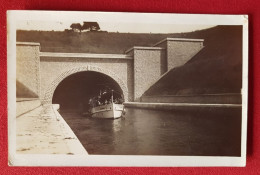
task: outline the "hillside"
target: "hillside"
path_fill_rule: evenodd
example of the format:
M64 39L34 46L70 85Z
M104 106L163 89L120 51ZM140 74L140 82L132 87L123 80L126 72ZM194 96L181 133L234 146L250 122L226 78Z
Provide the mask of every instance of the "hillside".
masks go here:
M41 51L52 52L76 52L95 53L122 54L128 49L134 46L151 46L159 41L168 37L184 37L188 34L183 33L177 34L147 34L125 33L118 33L96 32L84 32L80 33L76 32L70 32L48 31L25 31L17 30L17 41L22 42L37 42L41 44Z
M240 93L242 86L242 26L218 26L211 29L188 34L187 37L191 36L205 39L205 47L187 63L180 67L171 70L155 84L151 88L146 91L144 95L179 95L202 94L229 93Z

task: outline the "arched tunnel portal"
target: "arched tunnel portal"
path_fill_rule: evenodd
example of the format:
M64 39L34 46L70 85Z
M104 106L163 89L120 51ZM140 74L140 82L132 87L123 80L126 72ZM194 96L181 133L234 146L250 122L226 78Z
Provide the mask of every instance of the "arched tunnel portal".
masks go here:
M118 83L114 79L107 75L103 73L92 71L81 71L83 72L78 72L68 76L59 83L55 90L53 94L52 101L53 104L60 104L60 110L65 111L73 111L84 112L90 107L89 103L89 99L100 94L101 93L106 90L114 90L114 98L124 98L123 91Z

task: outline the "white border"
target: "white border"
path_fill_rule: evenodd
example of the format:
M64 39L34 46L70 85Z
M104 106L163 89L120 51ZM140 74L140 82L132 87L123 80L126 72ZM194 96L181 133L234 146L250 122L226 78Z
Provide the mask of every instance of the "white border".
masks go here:
M8 58L7 62L8 74L8 134L9 164L15 166L138 166L168 167L171 166L179 167L188 166L246 166L246 160L247 111L248 85L248 15L216 15L186 14L132 13L93 12L88 12L38 11L7 11L7 27L8 31L7 44L8 48L7 52ZM101 155L97 156L91 155L86 156L66 155L26 155L16 154L16 122L15 124L16 116L16 59L16 22L20 20L36 20L57 21L65 19L73 21L74 19L81 20L85 19L84 15L88 15L88 20L99 21L103 21L107 22L111 21L122 22L146 23L171 24L189 24L212 25L243 25L243 74L242 97L242 128L241 151L241 157L222 157L210 156L121 156Z

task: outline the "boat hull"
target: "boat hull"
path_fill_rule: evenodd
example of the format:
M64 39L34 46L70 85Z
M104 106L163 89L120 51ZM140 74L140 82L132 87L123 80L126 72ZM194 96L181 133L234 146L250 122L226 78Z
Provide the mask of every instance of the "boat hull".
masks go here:
M108 118L113 119L120 118L122 115L124 108L122 104L106 104L108 105L104 105L96 107L91 109L91 116L94 118L105 118L110 119Z

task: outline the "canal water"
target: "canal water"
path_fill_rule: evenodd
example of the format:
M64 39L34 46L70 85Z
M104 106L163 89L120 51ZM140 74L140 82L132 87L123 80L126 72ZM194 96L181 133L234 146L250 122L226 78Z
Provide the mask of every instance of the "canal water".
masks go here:
M75 112L70 112L60 111L61 114L77 136L89 154L98 155L168 155L225 156L240 156L241 128L241 109L237 108L229 109L214 108L168 111L127 108L125 116L116 120L108 119L96 119L85 116Z

